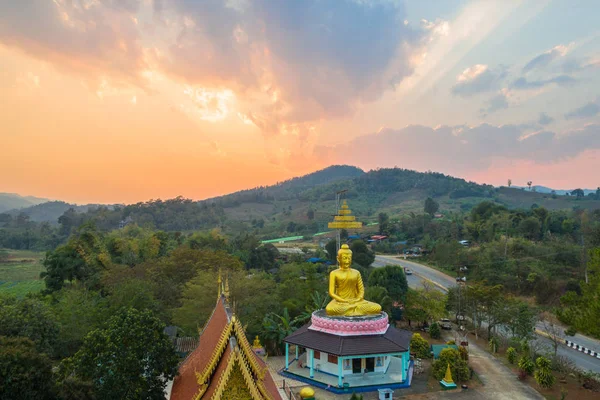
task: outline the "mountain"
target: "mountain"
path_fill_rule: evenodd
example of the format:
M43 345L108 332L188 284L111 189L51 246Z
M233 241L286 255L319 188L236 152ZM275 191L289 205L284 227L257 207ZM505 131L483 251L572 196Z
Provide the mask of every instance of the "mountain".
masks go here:
M8 210L15 209L23 208L39 204L45 202L50 201L47 199L34 197L32 196L22 196L17 194L11 193L0 193L0 213Z
M548 209L600 209L600 200L593 196L580 198L530 191L515 187L501 187L497 188L434 172L420 172L398 168L383 168L366 172L356 167L345 165L337 165L270 186L258 187L200 201L178 198L167 200L153 200L136 204L104 206L94 205L77 206L62 202L49 202L26 208L9 211L14 216L25 212L32 221L57 221L70 207L76 211L66 216L65 223L71 226L77 226L86 221L92 220L100 230L111 230L130 222L167 231L180 231L209 230L217 227L228 232L244 232L255 231L262 236L274 236L290 233L299 234L327 231L327 223L336 211L335 199L336 193L343 190L352 212L364 223L376 222L380 213L384 212L391 216L413 213L423 213L425 199L430 196L440 204L439 210L443 215L457 211L468 211L484 199L511 208L528 209L542 205Z
M363 170L354 166L342 165L335 165L303 176L290 179L271 186L263 186L236 192L230 194L208 199L201 202L213 203L216 202L226 207L234 205L238 205L245 202L254 202L261 203L284 199L295 198L300 194L315 187L342 181L346 181L366 174Z

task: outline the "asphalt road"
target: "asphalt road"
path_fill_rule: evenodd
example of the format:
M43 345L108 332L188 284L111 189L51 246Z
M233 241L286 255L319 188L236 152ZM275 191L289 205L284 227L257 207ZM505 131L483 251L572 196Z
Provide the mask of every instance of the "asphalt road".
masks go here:
M440 290L445 292L450 287L456 286L456 280L448 275L429 267L410 260L399 259L395 257L377 255L375 261L372 265L375 268L387 265L398 265L408 268L413 271L413 275L407 275L407 279L408 285L412 288L416 288L421 287L423 280L427 280ZM589 370L600 373L600 360L591 356L578 351L561 344L557 349L557 354L571 359L580 369ZM599 341L578 334L568 339L578 344L586 347L595 351L600 351L600 341ZM536 342L553 350L553 341L542 335L537 335ZM538 331L544 331L543 323L539 323L535 326ZM561 337L565 337L563 333Z

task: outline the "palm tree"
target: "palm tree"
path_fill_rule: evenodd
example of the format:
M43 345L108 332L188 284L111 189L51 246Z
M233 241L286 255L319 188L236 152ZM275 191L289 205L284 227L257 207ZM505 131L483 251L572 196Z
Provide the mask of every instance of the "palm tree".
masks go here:
M296 330L296 319L292 320L291 319L287 308L284 308L282 315L272 312L266 315L263 320L263 328L262 335L267 343L269 344L270 349L274 351L278 355L282 355L282 349L283 339L288 336Z
M310 302L305 306L305 310L299 316L295 318L293 322L297 323L302 324L306 322L310 319L313 312L319 310L324 309L328 303L329 297L325 294L316 291L311 295Z

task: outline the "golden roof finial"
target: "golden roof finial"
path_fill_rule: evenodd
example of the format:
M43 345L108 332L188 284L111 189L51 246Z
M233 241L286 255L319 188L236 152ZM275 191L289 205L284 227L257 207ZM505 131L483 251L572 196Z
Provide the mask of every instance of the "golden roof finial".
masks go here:
M223 293L227 301L228 299L229 301L230 294L229 285L228 276L225 277L225 282L224 291Z
M222 293L222 284L221 269L219 269L218 274L218 280L217 278L218 286L218 298L220 298Z

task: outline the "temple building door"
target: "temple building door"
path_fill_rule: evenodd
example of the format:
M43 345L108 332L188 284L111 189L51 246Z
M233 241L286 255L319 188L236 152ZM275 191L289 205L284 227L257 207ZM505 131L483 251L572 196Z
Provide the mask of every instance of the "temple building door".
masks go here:
M366 365L365 367L367 372L373 372L375 367L375 358L373 357L368 357L370 358L366 358Z
M355 358L353 359L352 360L352 373L361 373L362 371L361 367L362 367L361 359L359 358Z

